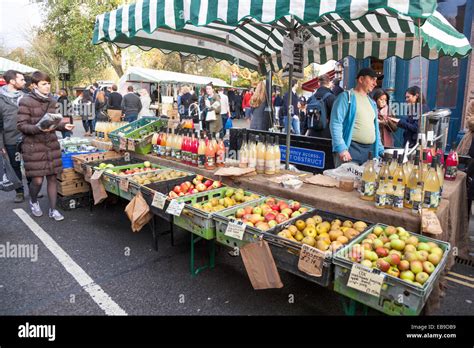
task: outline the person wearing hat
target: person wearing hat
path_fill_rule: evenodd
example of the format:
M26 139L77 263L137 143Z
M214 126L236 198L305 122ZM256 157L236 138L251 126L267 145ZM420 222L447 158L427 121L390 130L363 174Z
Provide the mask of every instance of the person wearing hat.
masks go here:
M363 68L358 73L356 79L356 88L340 94L335 101L331 114L330 121L330 128L332 139L332 147L334 155L334 163L336 168L343 163L351 161L361 164L367 161L370 152L375 156L380 156L384 153L384 148L381 142L378 120L378 116L376 104L369 95L376 86L378 79L382 79L384 75L378 75L372 68Z

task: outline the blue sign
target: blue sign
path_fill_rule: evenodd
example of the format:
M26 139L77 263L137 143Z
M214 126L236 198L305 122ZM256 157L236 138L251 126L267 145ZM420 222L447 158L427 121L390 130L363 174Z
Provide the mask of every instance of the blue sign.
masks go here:
M302 165L313 167L320 169L324 169L325 165L325 152L321 151L301 148L292 146L290 150L290 155L289 162L293 164L297 164ZM286 145L280 145L281 156L281 160L284 162L286 159Z

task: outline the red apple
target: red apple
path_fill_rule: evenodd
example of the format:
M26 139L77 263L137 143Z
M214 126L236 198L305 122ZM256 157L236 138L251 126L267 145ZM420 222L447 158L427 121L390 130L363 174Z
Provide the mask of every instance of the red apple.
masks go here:
M174 187L173 191L178 194L181 192L182 192L182 190L180 186L178 185Z
M275 198L271 197L270 197L266 199L265 202L266 203L271 206L271 205L275 205L276 203L276 202Z
M272 210L280 212L278 211L280 211L280 207L278 205L274 204L270 206Z
M276 220L278 224L282 223L288 220L288 216L285 215L281 213L276 216Z
M213 183L212 180L206 180L204 183L204 184L206 187L210 187Z
M289 208L285 208L281 210L281 213L286 214L288 217L292 215L293 211L293 210Z
M378 257L384 257L388 255L388 253L387 249L386 249L382 247L377 247L375 251Z
M386 260L382 259L378 259L376 263L377 268L384 272L387 272L389 270L390 266L390 265Z
M401 271L405 271L409 270L410 266L410 265L409 261L405 260L401 260L398 266L398 269Z
M238 218L242 218L245 214L245 210L243 208L239 208L236 212L235 216Z
M200 192L205 191L206 189L206 188L205 184L198 184L196 187L196 189Z
M271 221L276 219L276 215L272 213L269 213L264 216L266 221Z
M289 207L290 205L290 208L294 211L296 211L300 209L301 208L301 204L299 202L295 201L291 201Z
M392 266L396 266L400 264L400 256L397 254L393 253L388 256L388 261Z

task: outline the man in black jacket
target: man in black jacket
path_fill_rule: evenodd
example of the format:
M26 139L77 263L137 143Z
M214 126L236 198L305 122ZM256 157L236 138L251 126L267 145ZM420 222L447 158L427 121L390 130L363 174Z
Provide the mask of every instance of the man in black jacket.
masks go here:
M107 100L107 112L112 122L119 122L121 118L122 114L122 110L121 106L122 100L122 95L116 91L118 90L117 85L113 84L115 85L112 85L112 92L109 96Z
M331 89L331 81L328 75L323 75L319 77L320 86L317 90L308 100L308 104L312 103L314 99L321 100L325 107L327 120L326 124L327 124L326 128L321 130L316 130L308 128L306 135L311 136L327 138L331 138L329 127L331 111L336 97Z

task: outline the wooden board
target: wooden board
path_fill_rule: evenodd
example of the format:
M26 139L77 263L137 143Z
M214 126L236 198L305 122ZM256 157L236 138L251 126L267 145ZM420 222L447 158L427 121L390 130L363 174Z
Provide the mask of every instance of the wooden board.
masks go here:
M77 180L82 180L83 178L83 176L82 175L77 173L74 168L66 168L68 169L63 169L63 170L57 177L58 180L62 182L72 181Z

